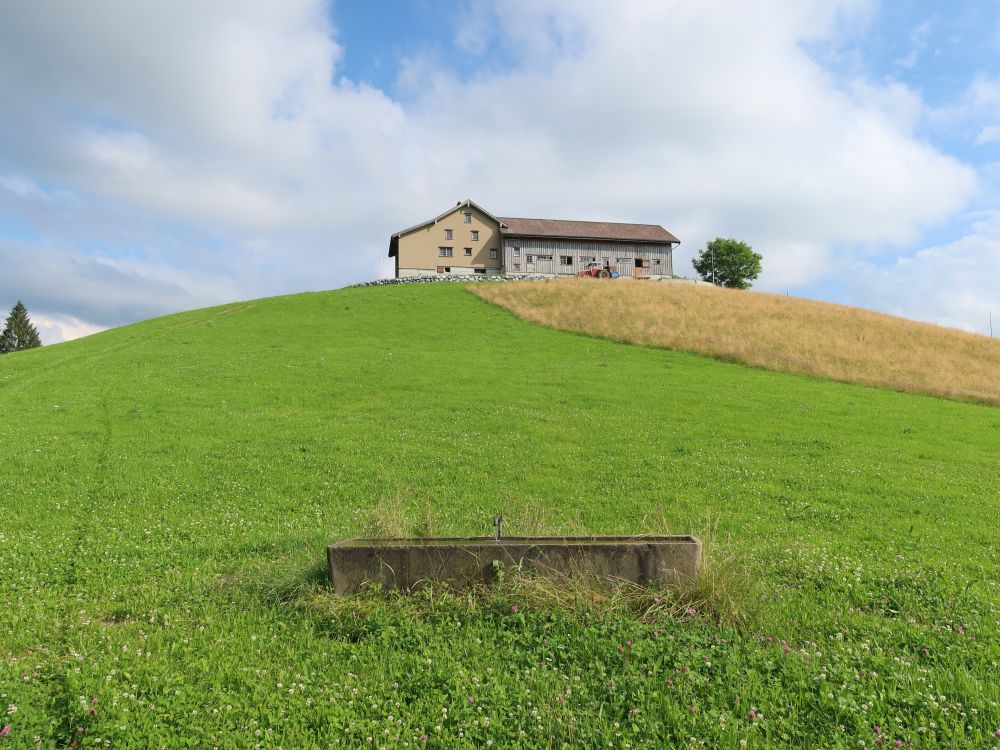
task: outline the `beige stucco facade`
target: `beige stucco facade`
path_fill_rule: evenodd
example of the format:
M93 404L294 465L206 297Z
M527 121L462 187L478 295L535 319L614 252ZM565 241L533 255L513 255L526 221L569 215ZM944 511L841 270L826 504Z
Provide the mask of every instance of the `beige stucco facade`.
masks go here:
M502 242L499 223L476 206L463 204L429 224L400 233L398 240L397 259L397 276L427 275L442 272L454 274L469 275L476 273L499 273L502 266ZM449 248L452 255L446 255Z

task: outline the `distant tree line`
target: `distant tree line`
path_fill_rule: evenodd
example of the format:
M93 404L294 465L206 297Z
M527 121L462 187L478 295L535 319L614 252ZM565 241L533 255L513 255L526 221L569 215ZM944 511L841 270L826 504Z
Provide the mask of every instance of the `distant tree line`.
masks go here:
M40 336L35 326L31 323L27 309L22 302L18 301L12 309L0 334L0 354L33 348L41 346Z

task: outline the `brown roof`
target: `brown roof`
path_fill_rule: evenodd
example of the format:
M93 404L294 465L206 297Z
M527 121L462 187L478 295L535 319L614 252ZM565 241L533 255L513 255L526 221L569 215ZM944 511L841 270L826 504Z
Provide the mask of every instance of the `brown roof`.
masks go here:
M507 226L501 229L503 235L546 237L559 237L579 239L596 239L639 242L668 243L676 243L680 241L660 225L601 222L556 220L498 217Z

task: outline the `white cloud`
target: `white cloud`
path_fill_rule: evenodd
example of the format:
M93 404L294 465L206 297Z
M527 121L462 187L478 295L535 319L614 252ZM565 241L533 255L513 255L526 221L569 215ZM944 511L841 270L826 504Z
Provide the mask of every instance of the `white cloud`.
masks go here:
M925 113L919 96L902 86L837 80L804 53L803 43L835 37L871 10L868 1L728 3L513 0L477 3L456 31L459 47L489 63L499 50L520 63L514 70L458 76L417 52L400 73L405 101L338 77L342 48L322 0L188 1L153 5L123 1L102 3L25 3L6 8L0 30L0 99L18 103L0 134L0 168L62 192L49 209L0 203L44 235L34 246L66 275L88 260L104 268L106 289L135 282L149 298L145 306L90 287L61 310L97 325L110 325L143 314L244 296L326 286L377 275L390 233L467 196L502 214L660 222L684 240L676 268L686 272L689 255L715 234L748 239L765 257L764 286L784 288L817 280L920 236L923 229L952 217L977 190L975 172L916 137L914 126ZM95 255L74 245L118 248ZM36 277L9 280L7 294ZM50 316L60 311L52 293Z
M983 213L974 223L969 234L953 242L924 249L912 256L901 258L889 266L880 268L864 264L860 265L845 284L857 300L865 300L867 305L894 314L986 334L991 312L994 323L994 333L1000 334L1000 210Z
M1000 125L990 125L981 128L975 139L975 144L980 145L1000 141Z
M72 316L62 315L43 315L33 314L29 312L29 316L39 332L40 337L44 345L59 343L91 335L105 330L105 328L88 323Z

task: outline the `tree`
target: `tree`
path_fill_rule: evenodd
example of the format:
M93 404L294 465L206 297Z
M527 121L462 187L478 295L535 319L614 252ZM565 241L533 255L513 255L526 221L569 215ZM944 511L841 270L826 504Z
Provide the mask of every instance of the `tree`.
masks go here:
M42 346L41 341L37 330L30 320L26 308L22 302L18 301L12 309L6 321L5 327L0 335L0 353L5 353Z
M701 278L719 286L742 289L748 288L761 272L762 255L754 252L749 244L730 238L717 238L707 243L705 248L692 261L694 268Z

